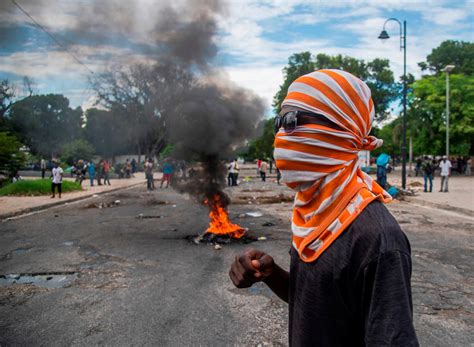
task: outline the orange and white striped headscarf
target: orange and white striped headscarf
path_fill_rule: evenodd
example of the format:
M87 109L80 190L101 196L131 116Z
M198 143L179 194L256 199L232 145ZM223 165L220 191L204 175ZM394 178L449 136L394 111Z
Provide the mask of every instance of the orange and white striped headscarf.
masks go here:
M303 262L311 262L317 259L353 221L369 203L376 199L385 202L391 201L391 197L369 176L360 169L358 159L358 152L362 150L372 150L382 145L382 141L372 136L368 136L375 113L370 90L364 82L349 73L338 70L319 70L300 77L291 84L282 106L292 106L319 114L340 127L340 131L323 125L309 124L298 126L289 134L282 127L276 135L274 157L283 182L296 191L292 221L293 244Z

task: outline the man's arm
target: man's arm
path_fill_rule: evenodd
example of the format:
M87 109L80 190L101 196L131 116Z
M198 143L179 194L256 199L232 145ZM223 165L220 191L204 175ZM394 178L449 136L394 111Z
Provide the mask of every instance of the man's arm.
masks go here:
M289 279L289 273L274 263L273 258L265 253L256 249L249 249L244 253L236 257L230 268L229 275L235 286L239 288L247 288L253 285L254 283L262 281L267 284L272 291L284 301L288 303Z

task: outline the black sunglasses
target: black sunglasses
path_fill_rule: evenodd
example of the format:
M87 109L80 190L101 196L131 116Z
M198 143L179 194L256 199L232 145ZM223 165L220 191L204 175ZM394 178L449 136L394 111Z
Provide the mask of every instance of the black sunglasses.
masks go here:
M298 124L298 118L304 116L308 117L322 116L315 113L302 111L288 111L283 116L277 115L274 120L274 133L276 134L282 126L286 132L291 134L296 128ZM307 121L307 117L303 123L302 123L300 118L300 123L301 124L311 123Z

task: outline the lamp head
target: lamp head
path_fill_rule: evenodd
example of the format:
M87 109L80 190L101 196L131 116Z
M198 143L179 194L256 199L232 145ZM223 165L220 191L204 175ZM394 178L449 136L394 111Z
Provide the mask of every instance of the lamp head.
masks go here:
M382 30L382 31L378 37L378 39L385 40L390 38L390 37L386 31L384 30Z
M448 65L441 71L449 73L450 72L455 68L455 65Z

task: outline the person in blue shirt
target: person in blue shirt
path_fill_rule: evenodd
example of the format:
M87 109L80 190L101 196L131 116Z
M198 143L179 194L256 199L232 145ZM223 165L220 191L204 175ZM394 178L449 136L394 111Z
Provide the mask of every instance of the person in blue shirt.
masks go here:
M171 163L167 162L165 162L163 166L163 176L161 182L160 188L162 188L165 181L167 182L166 187L167 189L171 183L172 177L174 170L174 169Z
M95 168L94 162L90 161L88 166L88 170L89 176L91 187L94 186Z

